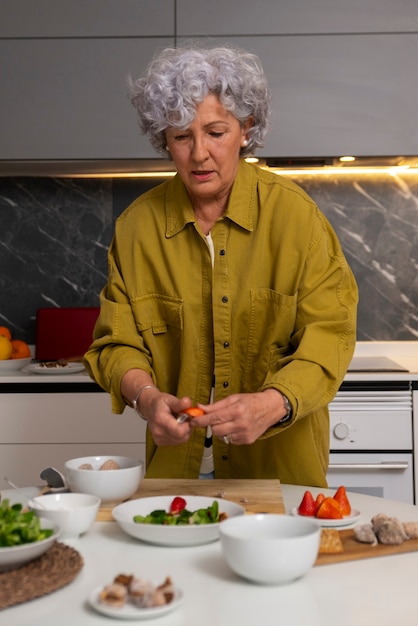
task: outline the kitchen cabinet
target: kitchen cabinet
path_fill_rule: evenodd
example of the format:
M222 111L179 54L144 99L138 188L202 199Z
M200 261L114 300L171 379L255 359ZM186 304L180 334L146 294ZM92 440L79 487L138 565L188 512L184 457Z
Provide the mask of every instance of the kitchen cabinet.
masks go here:
M267 137L265 147L257 152L258 156L279 157L337 156L347 154L359 156L388 155L413 155L418 153L418 130L415 121L418 98L418 83L410 78L415 74L415 60L418 55L418 35L398 34L394 35L367 35L356 37L351 35L282 37L276 36L231 37L227 38L211 37L211 45L229 42L260 55L272 91L272 125Z
M232 42L261 56L271 88L273 100L272 126L263 149L258 151L260 157L330 157L346 154L361 156L417 155L418 133L415 122L418 94L418 84L413 80L418 49L418 11L413 0L351 0L295 0L288 3L265 0L260 3L243 3L238 0L214 0L210 3L199 0L90 0L87 4L81 0L4 0L0 5L0 53L2 60L0 79L0 156L3 174L7 174L7 161L116 160L156 159L157 154L138 128L136 114L127 97L126 75L139 76L158 49L193 39L211 44Z
M245 34L260 35L290 35L311 34L374 33L415 32L418 28L418 14L416 2L412 0L399 0L395 3L391 0L308 0L292 0L292 2L279 2L275 0L262 0L256 3L248 2L244 3L240 0L213 0L209 3L205 0L177 0L177 36L210 35L236 36Z
M70 0L35 0L0 0L0 38L92 37L105 37L174 36L174 0L87 0Z
M131 456L145 460L145 423L128 407L122 415L111 414L109 395L102 391L92 391L96 386L90 382L80 385L56 383L48 386L43 383L35 383L29 387L17 384L14 392L0 393L0 427L1 431L0 456L0 486L6 488L2 477L6 476L18 485L25 486L43 484L39 477L40 473L45 467L52 466L61 471L67 459L91 455L118 455Z
M157 49L174 44L174 0L91 0L87 3L80 0L39 0L35 3L30 0L12 0L0 3L0 56L2 60L0 114L0 159L10 160L113 159L155 158L156 154L139 130L135 111L127 97L127 75L131 73L135 77L141 73Z
M138 127L136 112L128 99L127 77L129 73L136 77L141 74L156 49L173 44L173 39L151 38L85 38L0 40L0 56L2 60L0 114L0 159L43 160L83 159L156 158L156 153Z

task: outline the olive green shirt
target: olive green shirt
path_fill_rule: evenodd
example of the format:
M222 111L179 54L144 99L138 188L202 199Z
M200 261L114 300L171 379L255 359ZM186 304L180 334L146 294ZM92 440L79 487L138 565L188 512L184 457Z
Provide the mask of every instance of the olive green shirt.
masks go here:
M284 483L325 486L329 452L329 418L327 405L337 393L355 348L357 286L332 227L307 194L291 181L241 161L225 214L216 222L211 232L215 254L213 270L207 241L197 223L187 191L178 175L136 199L118 219L109 253L109 278L101 294L101 311L94 333L94 341L84 360L91 375L111 395L113 412L121 414L126 406L119 387L123 374L135 367L149 372L160 390L179 396L190 396L193 402L208 403L214 374L216 401L232 393L256 392L275 387L288 397L293 408L292 421L270 429L252 445L234 446L214 438L215 478L278 478ZM147 431L146 477L198 478L206 429L194 429L189 442L175 447L157 447Z

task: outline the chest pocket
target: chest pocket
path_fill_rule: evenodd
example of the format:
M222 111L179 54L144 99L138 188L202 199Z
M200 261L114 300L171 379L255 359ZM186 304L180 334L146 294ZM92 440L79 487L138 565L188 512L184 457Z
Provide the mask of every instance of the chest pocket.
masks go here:
M148 331L154 335L158 335L166 333L171 329L175 332L183 330L183 303L181 299L158 294L151 294L132 301L131 304L137 328L139 332L144 333Z

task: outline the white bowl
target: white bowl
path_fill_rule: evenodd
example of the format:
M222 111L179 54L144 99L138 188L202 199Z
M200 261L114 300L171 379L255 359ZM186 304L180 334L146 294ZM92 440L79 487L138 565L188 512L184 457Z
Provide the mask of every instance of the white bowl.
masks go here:
M79 493L56 493L36 497L28 501L28 507L36 512L38 516L48 519L58 524L61 530L60 538L75 538L88 531L96 519L101 501L97 496Z
M3 572L15 569L39 557L48 550L60 535L60 529L58 525L50 520L40 516L40 524L42 529L53 529L53 534L49 537L40 541L9 547L0 547L0 572Z
M91 456L77 458L66 461L63 469L70 492L85 493L97 496L104 502L125 500L133 495L138 488L143 474L143 462L135 458L120 456ZM119 469L100 470L101 466L110 459L118 463ZM94 469L79 469L83 464L90 464Z
M233 571L243 577L254 582L265 584L279 584L288 583L303 576L311 569L315 562L319 550L321 529L313 520L292 517L287 515L265 514L256 514L242 517L229 519L222 523L220 527L220 537L222 550L225 560Z
M16 372L16 371L20 370L27 365L32 361L32 357L28 357L26 358L14 359L0 360L0 373Z
M148 543L169 546L188 546L208 543L219 539L219 529L226 521L210 524L173 526L142 523L135 523L132 518L136 515L145 516L155 510L168 510L174 496L166 496L141 498L117 505L112 511L112 515L123 531L129 535ZM184 495L182 496L186 501L186 508L191 511L209 507L216 500L218 504L220 513L226 513L230 519L239 516L244 516L245 510L242 506L230 501L213 497L206 497Z

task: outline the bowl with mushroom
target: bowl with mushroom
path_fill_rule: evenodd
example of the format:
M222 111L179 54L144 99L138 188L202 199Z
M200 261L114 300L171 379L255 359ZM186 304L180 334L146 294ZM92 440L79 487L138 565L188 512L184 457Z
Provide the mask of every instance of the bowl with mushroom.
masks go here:
M83 493L97 496L103 502L122 501L131 497L137 490L143 476L144 464L142 460L133 457L121 456L86 456L67 460L64 465L64 473L70 492Z

